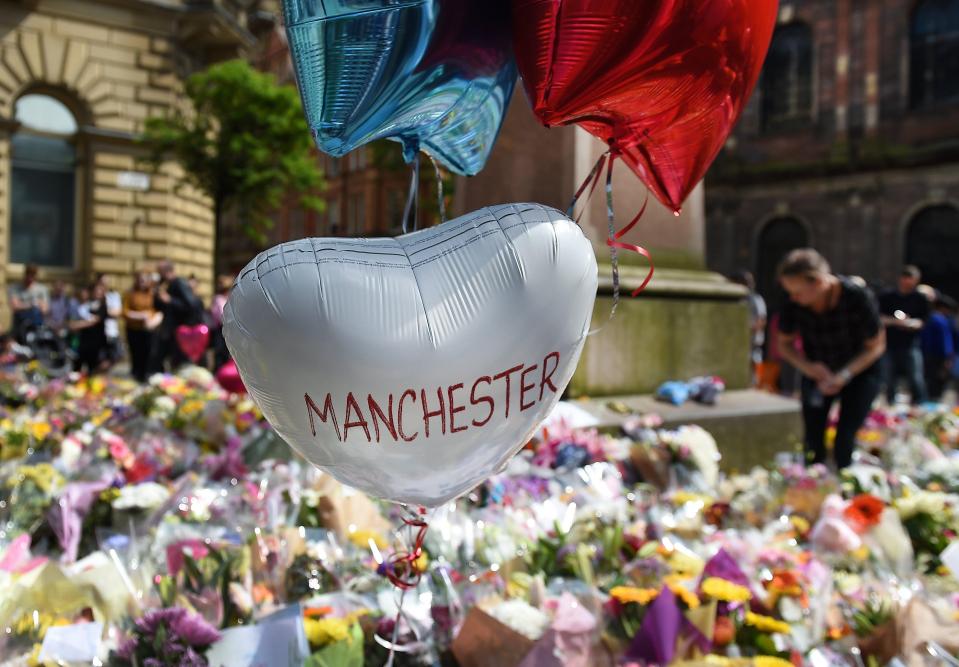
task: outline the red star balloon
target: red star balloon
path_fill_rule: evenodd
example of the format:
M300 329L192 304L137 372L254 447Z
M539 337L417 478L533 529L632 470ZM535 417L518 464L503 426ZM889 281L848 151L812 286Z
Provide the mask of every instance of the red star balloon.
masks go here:
M513 0L514 46L519 69L535 114L546 126L577 124L609 144L613 155L624 160L662 202L677 211L690 191L699 182L725 142L758 78L776 20L777 0Z

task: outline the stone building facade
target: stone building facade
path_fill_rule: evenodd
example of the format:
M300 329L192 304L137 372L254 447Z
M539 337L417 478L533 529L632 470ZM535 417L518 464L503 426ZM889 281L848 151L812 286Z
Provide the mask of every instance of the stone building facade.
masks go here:
M237 55L256 44L254 3L231 0L101 0L8 0L0 4L0 265L0 314L7 323L6 285L21 278L24 263L39 264L41 281L65 280L73 285L88 281L96 271L108 273L117 287L125 289L133 272L166 257L176 262L180 275L196 275L202 293L209 296L213 278L214 221L210 200L191 187L177 187L181 168L170 161L154 173L141 161L146 152L136 141L147 116L161 115L182 102L182 82L188 73L212 61Z
M710 268L725 273L740 269L754 270L761 290L776 308L781 298L774 281L775 266L788 249L808 244L822 251L838 272L861 275L872 283L891 285L904 262L919 264L930 284L959 297L959 0L785 0L760 82L733 136L706 178L707 261Z

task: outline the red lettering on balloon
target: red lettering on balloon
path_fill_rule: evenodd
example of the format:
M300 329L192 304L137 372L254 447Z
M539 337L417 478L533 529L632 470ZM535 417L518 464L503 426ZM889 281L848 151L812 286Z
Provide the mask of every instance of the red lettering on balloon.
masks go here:
M485 419L478 421L476 419L472 420L473 426L480 427L489 422L494 413L495 407L495 402L490 395L477 397L476 390L480 382L485 382L487 385L492 383L490 376L482 376L476 380L472 386L470 400L471 404L475 406L481 403L487 403L489 412Z
M416 392L411 389L407 389L402 395L398 404L398 431L400 436L404 441L409 442L413 441L418 436L419 432L415 432L413 435L409 436L406 435L403 429L403 414L404 401L409 395L415 403L416 399Z
M368 406L371 414L371 418L374 428L376 442L380 443L380 431L378 421L378 417L387 429L395 442L397 439L397 433L394 425L393 408L393 395L391 392L388 399L388 420L379 406L371 395L368 395Z
M423 417L425 432L425 437L429 438L430 432L430 419L436 416L441 417L441 430L444 435L446 432L446 413L442 389L438 388L437 393L440 405L439 409L431 412L428 407L425 388L421 390L421 399L423 410Z
M450 422L450 432L451 434L467 430L468 426L457 427L455 424L455 415L460 412L465 412L466 408L465 406L456 406L455 403L454 393L455 391L463 388L463 383L458 383L448 387L448 395Z
M523 368L523 363L493 376L493 379L505 378L506 384L505 399L506 401L505 416L508 420L509 415L511 382L510 379L511 374L518 371Z
M360 408L352 392L349 392L347 397L346 410L346 420L344 424L343 437L344 444L348 437L348 432L350 428L357 427L362 427L366 436L367 441L371 442L370 434L367 421L363 416ZM353 421L350 420L351 410L358 416L358 419Z
M333 406L331 394L327 393L322 412L307 392L304 396L312 434L314 438L316 435L316 428L314 420L314 412L325 425L328 418L332 419L333 424L338 440L342 440Z
M528 385L525 384L526 375L531 372L536 370L539 367L535 364L524 369L521 375L521 384L520 407L522 412L534 406L536 402L532 401L526 405L524 399L526 392L535 388L537 384L534 382Z
M539 400L541 401L543 397L544 386L549 386L551 390L555 393L557 392L557 387L551 382L551 377L558 367L560 358L560 353L555 351L550 353L545 357L543 362L542 377L540 384ZM553 366L547 373L547 361L552 358L555 362Z

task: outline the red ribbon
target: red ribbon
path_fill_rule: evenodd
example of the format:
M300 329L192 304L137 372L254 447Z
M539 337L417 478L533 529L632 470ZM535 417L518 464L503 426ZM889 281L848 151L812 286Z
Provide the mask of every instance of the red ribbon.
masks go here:
M385 573L390 582L402 590L409 590L414 588L418 585L423 573L416 568L416 563L423 554L423 546L428 528L428 523L420 517L426 513L425 508L421 507L417 510L419 516L415 515L411 518L403 518L403 523L407 526L417 529L412 546L408 551L399 551L394 553L388 561L388 566Z

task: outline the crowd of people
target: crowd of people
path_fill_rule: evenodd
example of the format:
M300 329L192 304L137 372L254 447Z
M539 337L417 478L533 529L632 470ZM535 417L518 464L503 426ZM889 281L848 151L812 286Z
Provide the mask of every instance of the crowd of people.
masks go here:
M916 266L903 266L895 288L872 290L862 278L836 275L823 256L809 247L790 252L778 267L776 278L786 297L780 310L769 318L763 298L756 293L752 276L743 272L731 278L749 289L750 332L753 346L752 358L758 383L770 387L769 379L772 374L780 391L789 395L800 394L806 455L810 463L826 463L826 434L833 406L839 404L832 449L833 460L839 469L851 464L856 435L883 389L887 404L894 405L903 385L908 391L913 404L943 400L945 392L959 379L957 304L952 298L921 282L921 272Z
M887 403L891 405L906 392L913 405L942 400L949 389L959 391L959 303L949 295L921 282L921 272L916 266L908 265L903 267L895 288L868 285L862 278L852 276L843 278L867 290L876 301L880 320L886 332L886 349L876 369ZM800 391L803 374L787 358L804 350L801 336L790 337L785 356L780 349L781 319L789 304L780 312L768 313L764 299L755 289L754 279L749 272L741 271L730 277L731 281L747 286L752 346L751 359L756 383L792 396ZM778 285L783 286L781 274Z
M145 271L137 272L129 289L122 294L113 288L107 275L99 272L91 283L71 289L60 279L49 288L39 280L37 266L26 265L22 281L9 288L9 303L12 313L12 331L2 337L1 362L9 362L32 357L39 340L62 353L64 365L91 374L107 372L124 357L128 359L131 374L142 383L155 372L173 371L188 361L176 341L177 327L207 324L211 332L211 346L203 363L215 371L230 359L221 331L223 310L232 282L230 276L219 276L215 294L207 308L197 293L195 277L183 278L177 275L173 262L160 261L152 274ZM120 332L125 335L125 347Z

